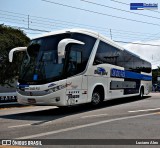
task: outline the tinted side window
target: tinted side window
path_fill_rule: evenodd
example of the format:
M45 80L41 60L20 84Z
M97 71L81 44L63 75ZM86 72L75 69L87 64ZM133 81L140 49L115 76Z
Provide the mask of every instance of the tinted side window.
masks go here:
M124 59L124 63L123 68L124 66L125 70L127 70L139 73L142 72L150 73L151 71L151 64L148 62L138 57L133 55L127 51L125 49L123 52Z
M94 61L94 63L92 64L96 65L104 63L108 63L109 64L121 66L122 65L121 50L118 49L108 44L101 41L99 44L96 55Z
M142 72L150 73L151 71L151 64L132 54L128 51L127 50L123 50L123 51L112 46L104 42L100 41L94 61L93 65L97 65L99 64L106 63L123 67L127 70L139 73Z
M142 60L141 59L137 57L133 57L133 71L140 73L141 71L141 64Z
M134 58L133 55L128 52L124 50L123 52L124 66L125 70L128 70L133 71L133 64L134 66L133 62Z
M141 71L143 72L150 73L151 71L151 64L150 63L143 60L142 59L142 64Z

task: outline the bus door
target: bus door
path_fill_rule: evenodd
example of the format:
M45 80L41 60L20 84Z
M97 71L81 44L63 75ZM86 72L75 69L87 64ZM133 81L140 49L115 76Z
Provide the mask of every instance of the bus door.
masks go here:
M81 94L82 86L82 75L79 73L81 73L82 59L82 52L80 50L76 50L75 48L75 50L71 48L70 52L69 50L67 69L66 67L67 71L66 69L67 77L67 88L66 92L67 98L66 96L67 101L66 99L68 105L72 105L77 104L84 102L82 99L82 92Z

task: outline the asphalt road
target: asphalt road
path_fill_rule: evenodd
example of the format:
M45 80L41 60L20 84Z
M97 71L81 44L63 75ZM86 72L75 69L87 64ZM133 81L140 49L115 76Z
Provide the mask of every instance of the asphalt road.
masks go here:
M65 108L61 108L50 106L51 107L43 106L31 106L8 108L4 108L0 109L0 139L15 139L19 140L26 139L46 139L41 143L47 143L47 139L57 139L61 141L48 141L53 143L58 142L63 144L68 142L73 145L65 145L65 147L79 147L78 144L82 147L117 147L134 147L136 142L137 143L136 147L160 147L160 93L152 93L141 100L135 97L131 98L123 98L110 101L106 101L102 106L95 108L88 105L82 105L73 107ZM151 145L141 144L141 142L150 142L152 138L155 143ZM54 147L60 147L64 147L64 145L54 145ZM66 141L63 139L69 139L72 141ZM105 145L107 142L112 144L110 145ZM100 146L99 144L103 145L103 142L105 146ZM136 139L134 140L126 140L128 139ZM134 145L126 145L132 143ZM44 146L47 147L53 147L53 146ZM82 140L76 140L78 139L84 139ZM85 141L86 138L89 141ZM106 141L110 139L113 140Z

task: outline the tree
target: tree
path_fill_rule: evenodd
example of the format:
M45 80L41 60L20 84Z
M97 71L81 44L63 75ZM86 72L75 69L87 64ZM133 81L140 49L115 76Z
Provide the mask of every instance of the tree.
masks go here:
M160 83L160 81L157 80L158 77L160 77L160 66L158 66L157 69L153 69L152 72L152 80L153 84L155 84Z
M16 47L22 47L27 46L28 42L29 44L30 39L25 35L23 31L13 28L2 25L0 25L0 85L4 86L5 85L12 86L9 84L13 83L13 82L15 78L18 74L19 69L19 65L21 62L22 58L24 54L25 53L21 53L23 52L17 54L14 57L13 63L10 63L8 59L9 59L8 56L10 50Z
M153 84L157 83L157 75L158 77L157 69L153 69L155 70L152 70L152 82Z

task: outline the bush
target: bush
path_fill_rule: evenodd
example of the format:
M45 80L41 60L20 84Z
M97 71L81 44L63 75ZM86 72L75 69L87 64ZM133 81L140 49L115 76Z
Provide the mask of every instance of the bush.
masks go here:
M22 59L24 54L23 52L17 53L14 57L13 63L10 63L9 60L8 55L10 50L16 47L22 47L27 46L30 40L24 33L23 31L13 28L2 25L0 25L0 85L4 86L5 85L12 86L9 84L13 83L14 79L17 77L20 65Z

